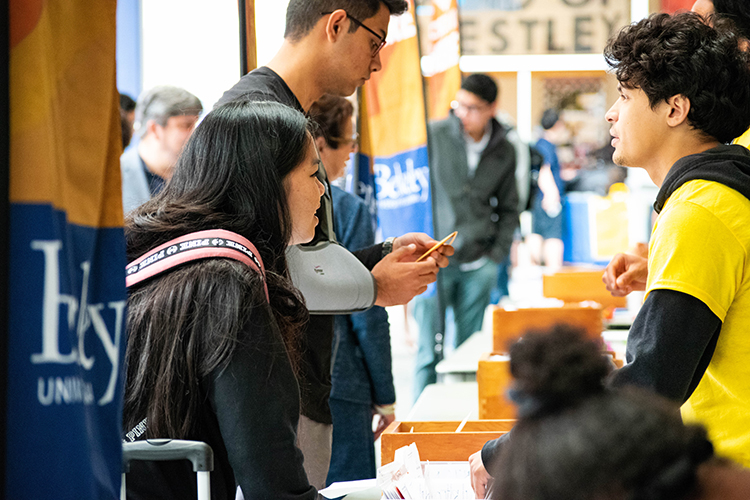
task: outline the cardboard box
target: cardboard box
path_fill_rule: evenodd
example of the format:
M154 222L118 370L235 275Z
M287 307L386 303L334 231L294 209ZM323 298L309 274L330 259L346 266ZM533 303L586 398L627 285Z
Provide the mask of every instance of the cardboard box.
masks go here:
M510 357L501 353L484 353L480 358L476 375L478 386L478 419L516 419L516 405L505 396L513 380L510 371Z
M544 297L556 298L567 303L577 303L585 301L593 301L601 304L604 308L615 307L622 308L627 307L627 297L613 297L602 281L603 268L583 268L571 267L562 269L556 273L543 275L543 293Z
M466 461L470 455L480 450L487 441L494 439L507 432L514 426L516 420L481 420L477 421L467 421L460 432L455 432L462 423L457 421L392 422L381 436L381 464L393 462L395 450L412 443L416 443L421 460L438 461ZM450 400L445 402L450 405Z
M510 345L530 330L546 330L559 323L564 323L583 328L589 338L600 339L604 329L603 322L603 312L601 308L596 306L584 306L571 304L562 307L540 308L529 308L513 310L508 310L498 307L493 312L493 351L498 354L507 352Z

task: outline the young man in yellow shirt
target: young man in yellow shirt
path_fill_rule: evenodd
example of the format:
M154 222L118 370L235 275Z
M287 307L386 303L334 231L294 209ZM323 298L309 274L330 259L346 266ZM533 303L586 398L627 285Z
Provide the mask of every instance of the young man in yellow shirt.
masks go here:
M609 43L604 55L619 80L620 97L607 114L615 149L613 160L619 165L644 168L660 189L654 208L658 214L649 246L645 302L628 335L627 365L612 376L612 385L640 385L682 403L683 419L705 424L719 453L750 467L750 249L750 152L742 146L726 145L750 126L750 56L741 49L736 35L729 32L719 18L713 28L702 23L700 18L690 13L674 16L654 16L627 28ZM635 271L627 256L616 256L603 276L610 289L624 293L630 290L622 286Z
M645 301L630 330L627 343L627 365L611 375L612 386L638 385L681 403L683 420L704 423L718 453L750 468L750 151L740 145L726 145L750 126L750 55L742 49L738 38L719 17L710 27L695 13L673 15L657 14L626 27L610 40L603 54L618 79L620 97L606 114L615 151L612 160L619 165L643 168L660 189L655 205L658 216L652 232L646 270L642 257L618 254L608 266L603 278L611 292L622 296L637 288L647 290ZM513 439L512 433L486 444L481 451L471 456L472 483L478 496L483 495L504 439Z

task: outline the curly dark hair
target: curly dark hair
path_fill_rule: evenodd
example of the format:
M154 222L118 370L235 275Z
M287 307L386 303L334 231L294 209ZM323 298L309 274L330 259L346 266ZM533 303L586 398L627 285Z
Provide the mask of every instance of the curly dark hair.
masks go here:
M603 356L596 342L585 339L583 331L559 324L548 332L529 333L511 348L511 372L516 380L512 396L520 402L519 419L489 472L494 476L493 497L505 500L592 500L604 498L618 498L660 500L677 500L686 498L696 484L696 467L713 457L713 449L702 426L683 424L677 407L666 400L640 389L606 390L603 379L610 370L611 363Z
M714 16L727 18L734 22L740 36L750 39L750 2L739 0L713 0L714 12Z
M298 41L309 33L319 20L323 13L343 9L351 16L358 20L363 21L372 17L379 11L381 3L387 7L391 15L400 15L407 11L408 3L404 0L291 0L287 9L285 31L284 37L291 40ZM355 23L351 23L350 32L354 32L359 26Z
M543 332L532 332L510 347L511 358L510 365L511 375L515 378L513 397L519 401L519 416L532 416L556 410L560 406L568 405L577 400L588 397L593 393L605 390L602 381L611 370L612 364L600 354L600 344L593 341L582 341L579 330L563 323L554 327L548 336Z
M676 95L683 95L690 100L688 123L708 137L725 143L742 134L750 125L750 55L739 48L739 39L730 21L717 17L713 27L706 25L698 14L687 12L674 15L656 14L624 28L609 41L604 51L605 58L622 86L633 89L639 88L646 94L652 108Z

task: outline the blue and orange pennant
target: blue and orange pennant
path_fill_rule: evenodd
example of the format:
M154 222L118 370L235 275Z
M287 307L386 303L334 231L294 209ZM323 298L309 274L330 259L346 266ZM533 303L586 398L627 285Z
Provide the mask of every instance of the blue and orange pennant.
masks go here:
M121 465L121 424L125 330L125 254L119 166L121 143L115 60L116 3L79 0L10 0L11 47L10 52L10 298L8 358L6 469L5 498L99 499L119 497Z
M417 31L414 14L414 2L410 0L408 13L392 18L389 25L388 42L381 52L382 71L373 74L360 93L360 127L361 145L357 160L358 170L358 194L376 201L379 226L383 237L396 236L413 230L432 234L432 219L424 99Z

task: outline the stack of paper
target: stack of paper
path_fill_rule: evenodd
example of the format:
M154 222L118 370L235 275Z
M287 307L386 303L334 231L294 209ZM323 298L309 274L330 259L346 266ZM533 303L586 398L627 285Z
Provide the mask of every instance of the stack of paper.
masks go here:
M327 498L336 498L346 495L346 500L410 499L417 500L474 500L475 496L470 484L470 468L468 462L420 462L416 443L396 450L394 461L378 469L377 479L335 483L319 492Z

